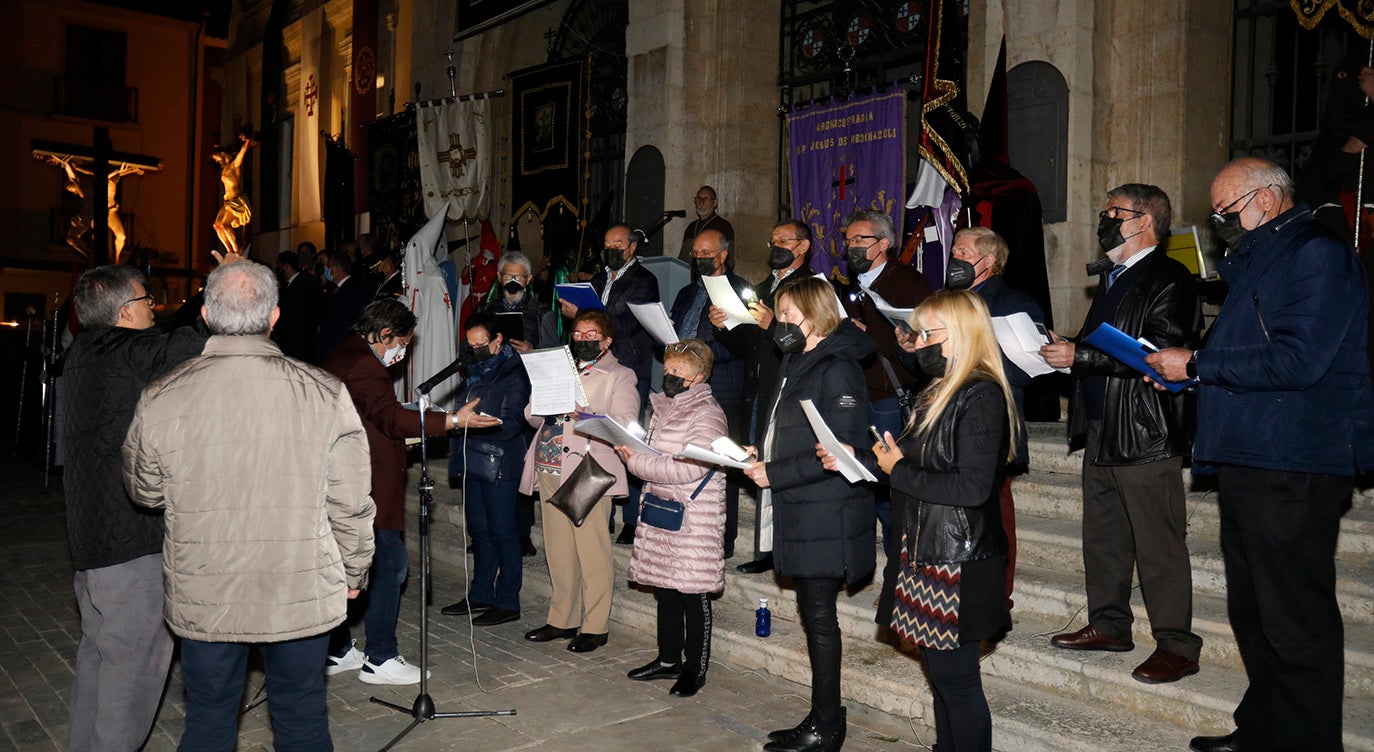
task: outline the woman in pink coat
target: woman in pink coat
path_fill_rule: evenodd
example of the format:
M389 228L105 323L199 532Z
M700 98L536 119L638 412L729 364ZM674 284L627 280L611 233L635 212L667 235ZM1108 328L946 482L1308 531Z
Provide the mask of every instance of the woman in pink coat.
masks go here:
M712 615L711 596L724 588L723 538L725 518L725 480L723 474L699 463L672 458L688 443L705 448L728 431L725 415L706 383L714 360L709 346L695 338L668 346L664 362L663 392L650 395L653 413L647 441L661 456L616 447L631 472L645 481L644 492L666 500L683 502L685 509L680 530L669 531L646 524L637 525L629 575L631 581L654 588L657 605L658 656L648 664L627 673L632 680L677 679L670 691L675 696L692 697L704 684L709 661Z

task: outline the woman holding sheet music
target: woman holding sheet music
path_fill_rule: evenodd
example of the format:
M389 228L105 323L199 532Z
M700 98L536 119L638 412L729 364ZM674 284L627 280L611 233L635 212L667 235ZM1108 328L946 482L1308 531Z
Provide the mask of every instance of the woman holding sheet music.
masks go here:
M574 432L575 415L535 416L526 408L526 416L537 433L527 452L520 492L539 495L546 503L588 455L615 479L611 487L589 512L580 526L551 504L541 504L546 557L553 589L546 624L525 634L527 641L540 642L571 638L567 650L586 654L606 644L613 588L614 564L608 528L613 497L627 494L625 466L609 445ZM638 418L640 406L634 371L619 363L610 350L615 337L615 325L605 310L580 310L573 321L571 351L589 404L577 406L580 411L606 415L624 426Z
M816 437L800 403L809 399L841 442L862 443L867 433L869 408L864 373L859 361L874 354L874 342L851 322L839 318L835 296L828 282L811 276L785 284L777 294L774 342L783 353L779 389L761 429L765 437L755 452L758 459L746 472L766 495L761 514L773 514L774 560L778 573L795 581L797 602L807 639L812 677L811 710L798 726L769 733L768 752L808 752L840 750L847 724L840 702L841 641L835 601L844 585L860 583L872 575L875 564L875 518L873 494L867 485L851 485L839 474L825 470L816 454Z
M998 636L1010 623L1004 586L1007 545L1000 514L1000 491L1006 464L1015 455L1009 439L1019 429L1019 419L986 306L976 292L943 291L923 301L912 315L918 364L932 380L922 393L900 439L887 434L869 449L855 452L875 472L885 473L895 499L905 509L898 566L890 614L879 615L900 636L920 646L932 684L938 748L975 752L991 750L991 715L982 689L979 665L980 641ZM821 451L826 467L834 467L834 458Z
M711 348L700 339L687 339L667 346L664 356L663 392L649 395L654 411L646 441L662 455L636 451L626 446L615 447L631 472L645 481L629 574L630 581L654 588L657 611L657 657L649 663L627 673L632 680L677 679L670 692L674 696L691 697L704 685L709 664L712 616L711 596L724 588L724 562L722 536L725 525L725 477L719 468L673 457L689 443L704 448L727 433L727 420L707 381L715 364ZM680 503L681 515L654 516L655 509L675 512Z

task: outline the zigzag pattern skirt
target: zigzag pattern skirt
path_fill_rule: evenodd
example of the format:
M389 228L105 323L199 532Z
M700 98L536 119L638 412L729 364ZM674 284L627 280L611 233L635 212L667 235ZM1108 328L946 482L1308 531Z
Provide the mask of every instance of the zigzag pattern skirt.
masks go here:
M891 627L896 633L920 646L932 649L948 650L960 648L959 615L961 564L929 565L912 566L908 560L906 540L904 535L896 585Z

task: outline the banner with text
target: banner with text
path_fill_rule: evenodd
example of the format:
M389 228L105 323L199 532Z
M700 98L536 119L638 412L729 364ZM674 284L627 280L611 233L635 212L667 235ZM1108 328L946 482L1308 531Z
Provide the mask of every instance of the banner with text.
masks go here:
M792 215L808 223L813 233L811 269L830 278L848 278L842 223L848 214L859 209L885 212L892 216L900 245L905 184L905 92L900 90L797 111L789 115Z
M492 179L489 97L483 96L458 102L443 100L431 106L418 107L417 124L418 151L426 214L431 216L447 206L448 218L452 220L473 220L488 217Z

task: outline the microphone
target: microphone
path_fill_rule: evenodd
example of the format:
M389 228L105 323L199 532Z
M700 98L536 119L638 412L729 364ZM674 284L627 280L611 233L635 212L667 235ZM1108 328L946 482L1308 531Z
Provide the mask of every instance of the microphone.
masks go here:
M663 216L666 218L685 218L686 214L686 210L678 209L680 210L665 211Z
M433 388L455 374L460 374L466 377L466 370L468 363L468 358L467 354L462 354L453 361L431 377L420 384L416 388L418 392L428 395Z
M1097 276L1111 271L1116 264L1108 258L1103 258L1086 264L1085 267L1086 274L1090 276Z

